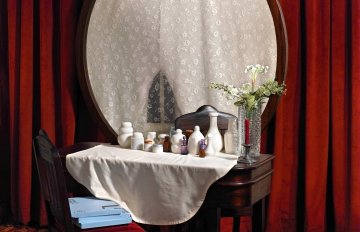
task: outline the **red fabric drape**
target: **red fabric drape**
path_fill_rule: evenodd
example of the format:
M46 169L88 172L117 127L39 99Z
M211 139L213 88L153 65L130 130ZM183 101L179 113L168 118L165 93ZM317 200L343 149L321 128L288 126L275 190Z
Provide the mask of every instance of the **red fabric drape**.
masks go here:
M32 139L40 127L45 129L58 146L73 144L75 140L76 119L79 91L76 77L75 60L75 34L82 1L64 0L60 1L52 0L31 1L27 0L1 0L0 4L1 26L1 68L1 140L7 142L2 142L1 167L1 179L5 180L1 186L0 211L1 220L12 217L13 221L27 223L32 220L39 220L39 214L43 215L40 221L45 222L45 212L39 213L38 207L40 193L37 183L37 177L33 169L32 154Z
M287 80L287 95L282 97L274 122L275 132L267 131L267 143L274 141L274 146L268 146L268 151L275 154L274 172L267 219L267 231L360 231L360 124L360 105L358 101L360 95L360 2L355 0L342 0L324 1L316 0L290 1L280 0L287 26L289 46L289 62ZM80 140L97 139L98 131L92 125L83 109L75 71L75 31L82 1L66 0L59 1L55 0L0 0L0 99L1 103L0 118L0 166L0 215L1 219L11 216L17 222L27 223L31 220L45 219L43 211L39 211L37 204L39 193L33 171L31 140L41 126L45 129L58 146L68 145ZM222 224L223 231L229 231L231 227L231 220L224 220ZM243 231L249 231L249 224L244 222Z
M276 155L272 191L269 205L267 231L360 231L360 171L360 155L359 140L360 134L359 119L354 116L360 114L358 100L360 90L359 79L360 33L360 6L358 1L281 1L288 30L289 44L289 66L287 78L288 95L283 97L276 116L275 143L274 154Z

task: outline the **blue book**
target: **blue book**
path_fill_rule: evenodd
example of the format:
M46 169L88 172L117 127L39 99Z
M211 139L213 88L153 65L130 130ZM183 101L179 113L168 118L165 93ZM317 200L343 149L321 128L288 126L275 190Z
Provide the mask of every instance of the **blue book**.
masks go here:
M127 211L122 208L116 203L112 201L108 200L99 199L94 197L74 197L68 199L72 218L79 218L95 216L100 216L120 214L124 214L124 211L128 213Z
M84 229L100 227L108 226L121 225L128 224L132 222L132 219L129 213L125 211L127 213L115 215L99 216L92 217L78 218L73 218L73 220L74 224L78 226L79 228Z

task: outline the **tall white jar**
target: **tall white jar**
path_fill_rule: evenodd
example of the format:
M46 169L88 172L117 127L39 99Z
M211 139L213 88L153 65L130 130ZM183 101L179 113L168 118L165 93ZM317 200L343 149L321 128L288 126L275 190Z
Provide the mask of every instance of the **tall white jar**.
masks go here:
M209 113L210 121L210 126L208 131L205 137L207 138L210 133L212 136L212 146L214 150L215 153L219 152L222 150L223 146L223 141L222 137L218 128L217 121L218 113L216 112L211 112Z

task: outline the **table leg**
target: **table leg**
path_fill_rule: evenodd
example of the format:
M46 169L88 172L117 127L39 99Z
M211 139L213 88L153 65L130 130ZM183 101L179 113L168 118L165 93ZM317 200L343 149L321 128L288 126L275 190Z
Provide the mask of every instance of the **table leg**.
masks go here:
M161 230L161 232L204 232L202 231L211 232L220 232L220 228L221 210L220 208L215 208L213 209L207 209L197 214L191 219L187 222L176 225L171 226L166 230Z
M221 213L221 209L219 208L213 208L215 209L210 209L206 210L205 217L205 231L210 232L220 232L220 227Z
M264 198L255 203L253 207L252 226L252 231L255 232L261 232L265 231L265 202L266 204L265 198Z
M232 232L238 232L240 231L239 226L240 228L240 217L238 216L234 216L233 219L233 227Z

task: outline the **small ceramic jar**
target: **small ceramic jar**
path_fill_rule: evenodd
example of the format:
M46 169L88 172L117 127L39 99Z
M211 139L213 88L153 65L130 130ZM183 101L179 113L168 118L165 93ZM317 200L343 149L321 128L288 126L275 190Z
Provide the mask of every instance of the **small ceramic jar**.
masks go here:
M163 153L163 145L161 144L153 144L152 148L152 152L155 153Z

